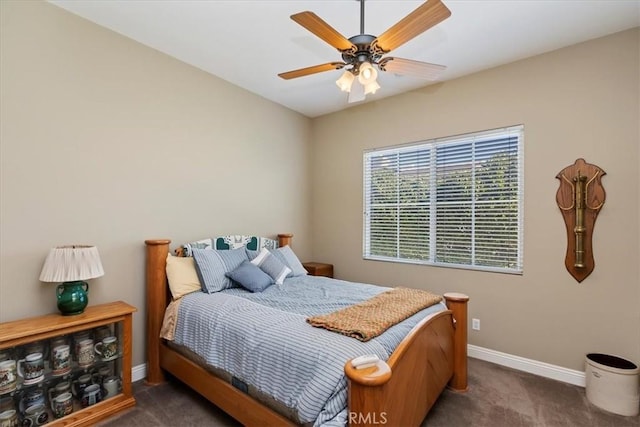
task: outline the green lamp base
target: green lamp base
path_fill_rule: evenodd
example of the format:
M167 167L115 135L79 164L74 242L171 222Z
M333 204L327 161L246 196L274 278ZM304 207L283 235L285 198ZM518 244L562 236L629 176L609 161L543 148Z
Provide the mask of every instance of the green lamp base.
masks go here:
M58 285L57 290L57 306L61 313L66 316L82 314L88 303L87 291L88 293L88 284L83 281L74 281L72 282L68 282Z

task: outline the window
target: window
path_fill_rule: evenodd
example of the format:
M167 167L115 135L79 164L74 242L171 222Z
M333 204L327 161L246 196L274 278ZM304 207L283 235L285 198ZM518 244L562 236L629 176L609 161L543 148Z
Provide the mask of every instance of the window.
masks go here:
M364 259L414 263L514 273L522 273L523 164L522 160L523 125L364 152Z

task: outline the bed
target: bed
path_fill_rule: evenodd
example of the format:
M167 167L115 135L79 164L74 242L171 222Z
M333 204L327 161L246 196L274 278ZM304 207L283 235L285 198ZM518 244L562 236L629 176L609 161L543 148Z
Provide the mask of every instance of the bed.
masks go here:
M348 357L342 363L344 375L346 402L342 420L351 425L419 425L445 387L460 392L467 390L467 296L459 293L445 293L444 298L447 307L417 320L386 358L382 357L372 368L354 370ZM147 384L163 383L165 371L179 379L244 425L300 425L299 419L256 397L205 365L198 359L159 336L167 307L171 301L166 272L167 256L170 252L170 240L166 239L145 240L147 252L146 264L147 299ZM291 244L292 234L278 234L278 246L283 247ZM325 334L338 335L325 330Z

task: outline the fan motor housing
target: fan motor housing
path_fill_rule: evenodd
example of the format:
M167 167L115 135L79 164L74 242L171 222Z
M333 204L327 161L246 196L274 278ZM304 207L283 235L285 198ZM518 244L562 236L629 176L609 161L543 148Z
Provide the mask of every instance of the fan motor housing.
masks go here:
M371 49L371 44L376 38L375 36L367 34L360 34L347 39L355 46L355 50L342 51L342 57L343 61L354 66L354 71L357 71L361 63L368 62L374 64L378 61L381 55L373 53Z

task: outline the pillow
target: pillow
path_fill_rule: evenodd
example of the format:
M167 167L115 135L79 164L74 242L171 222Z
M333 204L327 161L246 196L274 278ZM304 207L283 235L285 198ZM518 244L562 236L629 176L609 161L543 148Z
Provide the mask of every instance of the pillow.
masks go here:
M176 253L181 256L186 257L193 257L193 249L215 249L214 244L212 239L202 239L197 241L196 241L182 245L180 248L176 249Z
M258 251L261 247L272 248L277 248L278 242L275 240L268 238L255 236L233 235L223 236L214 238L214 248L218 250L229 249L235 249L241 247L245 247L250 250Z
M276 249L269 249L269 252L279 260L284 266L289 267L290 271L287 275L286 277L293 277L293 275L291 269L282 253L280 252Z
M199 240L185 244L176 250L182 256L193 256L192 249L208 249L221 250L236 249L241 247L245 247L250 250L257 251L263 247L274 249L278 247L278 241L270 238L254 236L234 235L222 236L212 238L208 238Z
M280 254L284 258L284 262L292 271L291 276L295 277L296 276L307 275L308 273L296 255L291 248L287 245L277 249L276 252Z
M178 257L168 254L166 261L166 272L173 299L176 300L189 293L202 290L201 284L196 270L194 258Z
M253 264L257 266L271 277L273 278L276 284L281 285L283 284L284 280L291 271L291 269L289 268L280 261L266 248L262 248L260 252L251 262Z
M244 247L237 249L220 251L207 249L192 249L200 282L202 283L202 290L207 293L213 293L236 286L225 274L236 269L244 261L248 259Z
M267 273L263 272L260 268L249 261L245 259L239 267L230 272L226 273L226 276L239 284L246 289L252 292L261 292L273 284L273 279Z
M251 261L257 257L260 252L256 250L251 250L247 248L245 248L248 258L249 261Z

